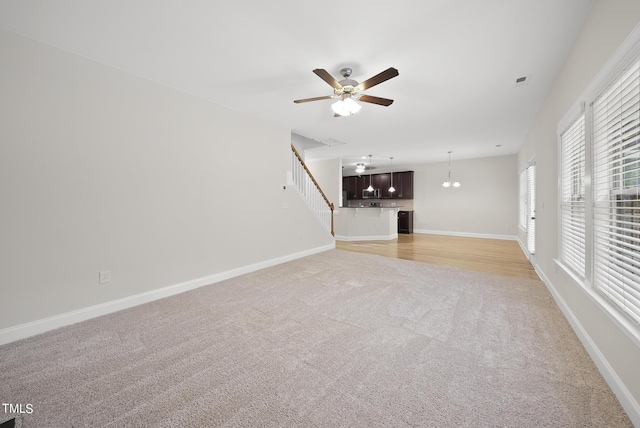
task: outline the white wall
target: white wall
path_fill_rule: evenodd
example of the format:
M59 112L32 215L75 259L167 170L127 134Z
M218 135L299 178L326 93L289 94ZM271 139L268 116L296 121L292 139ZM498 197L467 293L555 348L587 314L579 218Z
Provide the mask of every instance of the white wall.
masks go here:
M441 185L448 177L448 162L423 165L414 168L414 231L420 233L438 233L513 239L517 234L518 208L518 189L517 156L511 155L467 160L457 160L453 156L451 162L452 180L462 183L461 188L445 188Z
M340 159L329 159L327 160L314 160L306 161L307 166L323 191L331 203L333 203L336 210L340 206L340 202L342 182L342 163Z
M300 156L304 161L305 159L305 149L304 151L305 142L310 140L308 138L292 132L291 135L291 145L293 145Z
M290 130L272 126L223 107L11 33L0 31L0 253L0 330L184 282L299 253L333 244L333 238L325 231L293 189L282 190L291 161ZM98 286L98 271L111 270L112 283Z
M556 294L556 298L594 359L637 426L640 424L640 345L621 329L583 288L556 266L554 259L558 257L557 142L556 129L560 121L634 28L640 21L640 2L636 0L597 0L570 54L557 78L549 95L528 134L518 157L519 169L523 169L531 158L535 158L537 163L536 222L536 268Z

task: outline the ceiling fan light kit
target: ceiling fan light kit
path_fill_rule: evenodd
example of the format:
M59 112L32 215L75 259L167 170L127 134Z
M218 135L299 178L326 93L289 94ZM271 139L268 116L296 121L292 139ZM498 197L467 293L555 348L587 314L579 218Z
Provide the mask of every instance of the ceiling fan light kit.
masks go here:
M294 100L294 103L302 103L321 100L338 98L340 99L331 106L336 116L348 116L356 113L362 108L355 100L384 106L388 106L392 104L394 100L362 94L362 92L374 86L399 75L398 70L392 67L360 83L350 78L352 72L352 68L344 68L340 71L344 80L338 81L324 69L316 69L312 71L334 89L334 95L330 95L310 98Z
M331 105L333 112L341 116L347 116L352 115L358 112L362 107L352 99L350 95L343 95L341 100L340 100Z

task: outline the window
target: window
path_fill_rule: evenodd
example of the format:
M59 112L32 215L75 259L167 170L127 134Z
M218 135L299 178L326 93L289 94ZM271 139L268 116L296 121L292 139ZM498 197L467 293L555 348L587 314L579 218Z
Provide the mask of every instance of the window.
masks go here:
M638 26L587 88L579 101L561 122L558 129L559 187L559 228L558 263L600 303L616 322L640 340L640 224L640 26Z
M594 264L593 283L595 288L636 322L640 323L640 122L640 61L636 61L593 101L593 143L594 237Z
M560 245L560 260L575 273L584 279L585 275L585 168L585 117L583 112L560 136L561 180L561 207L560 220L561 224Z

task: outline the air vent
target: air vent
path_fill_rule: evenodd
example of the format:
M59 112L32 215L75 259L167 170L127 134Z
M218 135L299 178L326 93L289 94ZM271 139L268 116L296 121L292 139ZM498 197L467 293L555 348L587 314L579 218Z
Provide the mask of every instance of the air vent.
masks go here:
M322 143L328 146L334 146L343 145L347 143L345 142L340 140L332 137L329 138L321 141L321 143Z
M515 86L517 87L526 85L528 82L528 76L522 76L515 79Z

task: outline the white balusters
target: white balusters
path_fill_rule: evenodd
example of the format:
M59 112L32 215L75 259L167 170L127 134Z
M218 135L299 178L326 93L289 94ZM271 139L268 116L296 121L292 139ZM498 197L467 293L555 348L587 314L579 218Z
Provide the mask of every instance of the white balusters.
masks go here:
M333 234L333 205L329 203L325 196L318 187L315 181L309 173L299 156L292 146L292 169L293 183L300 194L325 227Z

